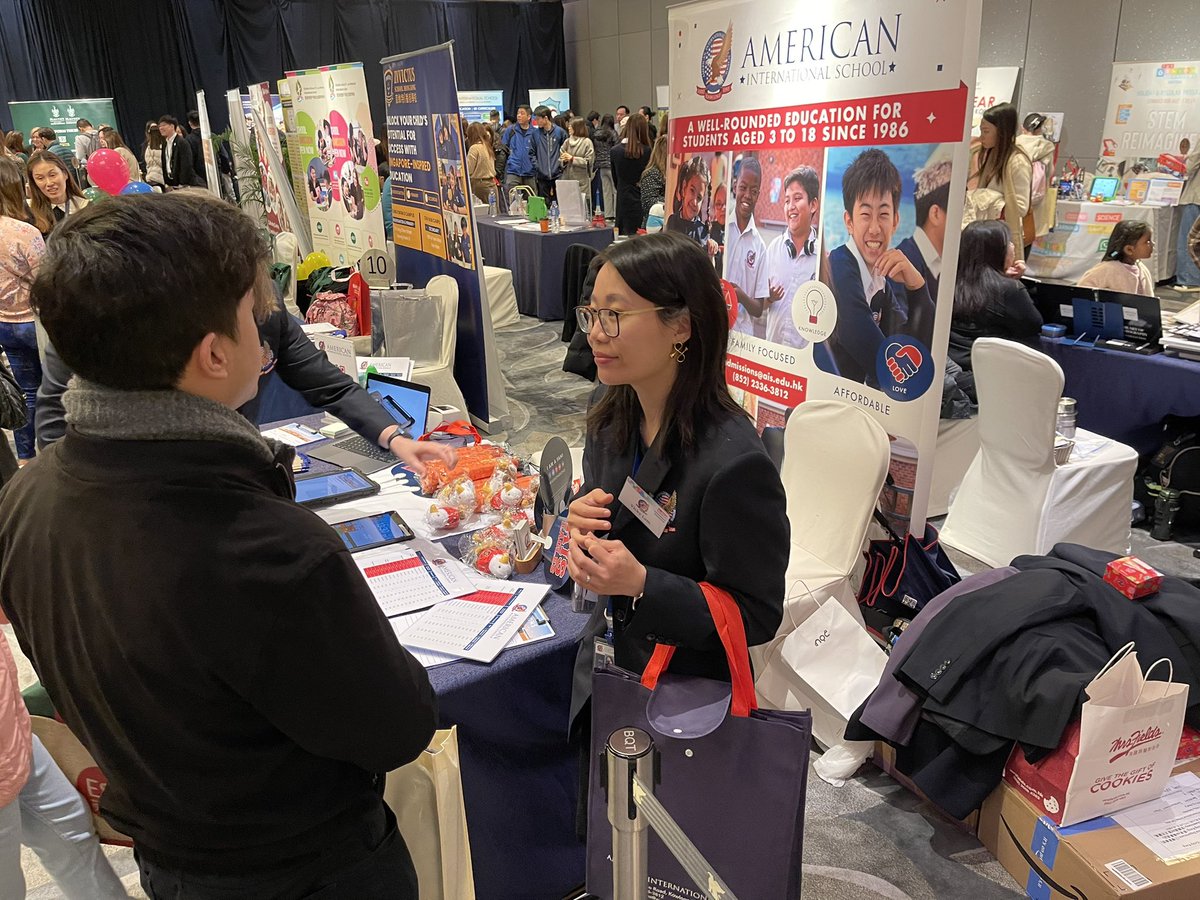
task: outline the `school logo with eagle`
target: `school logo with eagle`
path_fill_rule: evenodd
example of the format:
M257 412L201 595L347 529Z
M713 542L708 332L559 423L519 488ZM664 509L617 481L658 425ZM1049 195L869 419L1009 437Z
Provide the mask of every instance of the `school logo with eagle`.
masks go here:
M717 101L731 90L731 86L726 84L731 70L731 54L733 39L733 30L731 20L725 31L714 32L707 41L700 60L701 85L696 87L696 93L709 101Z

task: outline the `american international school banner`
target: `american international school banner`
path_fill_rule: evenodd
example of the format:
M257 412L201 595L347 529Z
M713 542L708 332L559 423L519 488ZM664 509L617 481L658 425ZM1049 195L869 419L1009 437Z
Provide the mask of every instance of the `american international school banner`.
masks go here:
M377 171L372 123L362 63L349 63L286 73L299 136L298 144L304 168L304 189L314 250L323 250L336 265L353 265L365 251L385 248L380 182Z
M934 3L918 0L820 0L807 4L767 4L753 0L710 0L669 9L671 118L666 227L700 241L736 292L727 362L727 382L760 427L784 425L790 410L805 400L836 400L865 409L892 437L894 486L885 502L894 516L922 532L937 430L967 165L967 143L981 13L980 0Z

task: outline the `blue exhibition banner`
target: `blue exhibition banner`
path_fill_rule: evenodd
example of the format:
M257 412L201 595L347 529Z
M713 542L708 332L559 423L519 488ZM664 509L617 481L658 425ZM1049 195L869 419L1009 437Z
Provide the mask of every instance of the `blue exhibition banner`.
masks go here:
M455 278L459 286L458 327L454 376L474 417L489 420L489 399L482 295L476 253L477 238L465 163L465 154L451 44L388 57L382 60L393 213L393 236L398 280L422 286L439 273Z

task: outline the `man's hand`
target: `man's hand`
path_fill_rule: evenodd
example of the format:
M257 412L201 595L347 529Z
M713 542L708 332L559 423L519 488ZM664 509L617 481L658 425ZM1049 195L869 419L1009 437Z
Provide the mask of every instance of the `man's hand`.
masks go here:
M908 290L916 290L925 285L925 280L904 253L898 249L894 248L883 253L874 268L875 274L893 280L902 282Z
M773 280L769 280L769 294L766 300L766 305L769 306L779 301L783 298L786 288L784 284L777 282Z
M424 473L426 462L442 461L450 468L454 467L457 461L457 454L454 448L434 442L413 440L400 435L398 427L389 427L382 432L378 440L379 445L389 450L399 459L415 471L418 475Z

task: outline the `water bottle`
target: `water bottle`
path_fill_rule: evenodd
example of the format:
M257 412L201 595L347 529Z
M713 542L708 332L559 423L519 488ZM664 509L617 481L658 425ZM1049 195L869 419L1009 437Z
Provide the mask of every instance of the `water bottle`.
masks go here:
M1076 416L1077 404L1075 399L1067 397L1062 397L1059 402L1056 419L1056 432L1066 438L1074 438L1076 433Z
M494 187L489 190L488 201L488 215L495 218L498 214L498 204L496 191Z
M550 207L548 214L550 225L550 229L552 233L558 233L560 229L559 208L557 202L553 201Z

